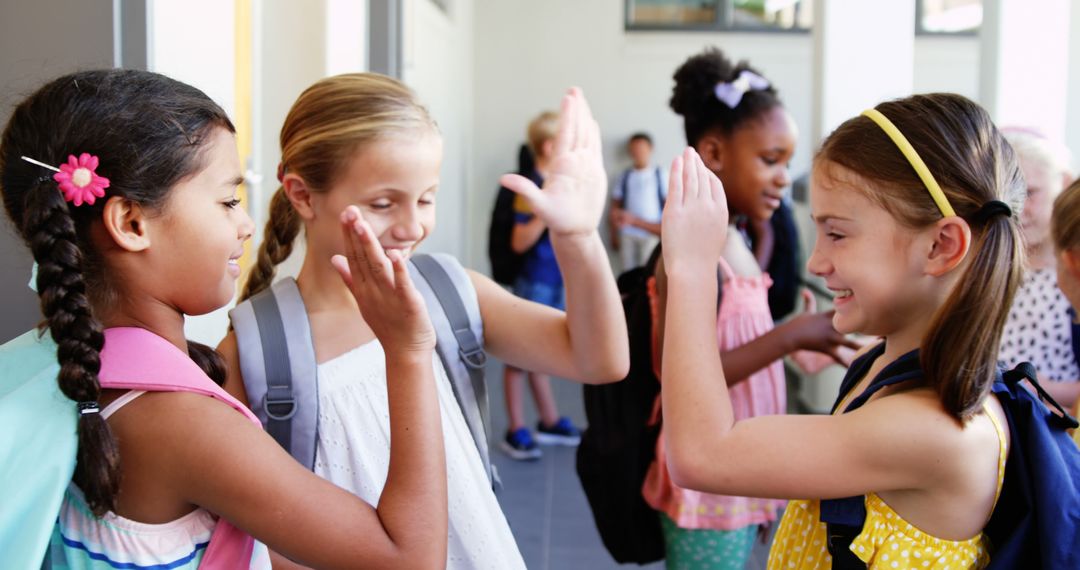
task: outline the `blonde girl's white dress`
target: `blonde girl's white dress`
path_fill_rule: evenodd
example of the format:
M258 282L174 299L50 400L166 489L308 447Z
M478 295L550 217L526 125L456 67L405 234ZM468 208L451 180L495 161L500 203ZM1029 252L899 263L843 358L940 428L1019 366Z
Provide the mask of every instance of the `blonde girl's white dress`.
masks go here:
M319 410L314 473L357 495L370 504L377 505L387 477L390 450L389 407L387 392L387 377L384 352L380 342L374 340L319 365L317 371ZM450 382L438 356L434 355L432 360L441 416L447 468L449 527L447 568L456 570L477 569L509 570L524 569L525 565L506 519L493 491L475 443L454 394Z

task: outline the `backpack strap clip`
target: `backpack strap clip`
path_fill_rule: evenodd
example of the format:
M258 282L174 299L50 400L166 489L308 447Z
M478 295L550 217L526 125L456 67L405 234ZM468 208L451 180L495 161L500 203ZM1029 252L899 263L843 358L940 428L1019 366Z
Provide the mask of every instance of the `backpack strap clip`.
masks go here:
M1035 389L1040 398L1056 410L1059 414L1051 414L1049 420L1054 425L1063 429L1077 429L1080 425L1076 418L1071 415L1042 387L1038 380L1035 368L1030 362L1021 362L1012 369L1003 373L1003 380L1011 387L1026 379Z
M268 389L263 408L268 418L278 421L285 421L291 419L296 413L298 407L296 399L290 387L283 387L272 386Z
M487 362L487 355L483 347L477 343L475 347L467 347L463 346L459 349L459 353L466 366L473 370L482 370L485 366ZM475 335L471 338L475 339Z

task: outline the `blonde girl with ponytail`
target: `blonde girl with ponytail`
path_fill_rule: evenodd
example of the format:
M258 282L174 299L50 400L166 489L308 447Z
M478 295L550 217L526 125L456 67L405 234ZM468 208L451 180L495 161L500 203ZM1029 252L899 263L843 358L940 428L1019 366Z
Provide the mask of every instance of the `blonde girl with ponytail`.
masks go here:
M372 336L367 314L359 310L338 275L348 264L330 260L344 251L338 221L342 209L355 204L383 251L408 258L431 234L435 225L444 142L433 119L408 87L389 77L364 72L321 79L302 93L288 114L281 131L281 186L271 199L270 214L256 266L243 290L243 300L258 294L273 283L276 266L292 254L296 238L304 232L304 261L295 282L309 322L317 376L291 379L318 385L318 418L313 471L372 504L379 504L393 487L387 476L393 469L389 432L386 387L396 382L381 365L381 352L390 349ZM522 195L547 225L566 285L566 312L519 299L479 273L465 270L449 256L441 256L467 278L462 297L478 306L483 325L482 341L487 353L508 364L582 382L609 382L624 378L628 367L628 340L619 296L597 228L605 204L606 180L601 154L599 129L580 90L573 89L563 98L550 175L541 190L523 176L509 175L500 182ZM485 466L442 362L434 356L429 363L439 396L449 498L448 568L523 569L524 562L496 499ZM233 329L219 347L229 363L227 389L243 401L249 401L240 364L247 346L260 342Z

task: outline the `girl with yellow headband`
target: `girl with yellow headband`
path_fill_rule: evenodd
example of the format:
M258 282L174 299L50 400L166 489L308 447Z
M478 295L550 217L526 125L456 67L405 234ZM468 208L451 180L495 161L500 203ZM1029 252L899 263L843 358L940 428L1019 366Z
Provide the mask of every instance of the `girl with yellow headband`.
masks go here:
M765 416L734 423L720 355L703 339L715 324L703 307L716 302L715 266L723 247L728 214L723 187L691 149L673 163L669 200L662 227L669 292L664 347L662 396L669 470L679 485L708 492L791 499L771 550L769 568L983 568L990 560L983 532L1000 492L1009 444L1004 415L996 398L987 397L996 373L997 346L1010 302L1020 280L1023 253L1017 218L1025 187L1014 155L983 109L959 95L933 94L888 102L842 124L824 143L815 160L810 201L818 237L807 267L835 293L834 327L841 333L859 332L885 339L862 351L846 376L832 416Z

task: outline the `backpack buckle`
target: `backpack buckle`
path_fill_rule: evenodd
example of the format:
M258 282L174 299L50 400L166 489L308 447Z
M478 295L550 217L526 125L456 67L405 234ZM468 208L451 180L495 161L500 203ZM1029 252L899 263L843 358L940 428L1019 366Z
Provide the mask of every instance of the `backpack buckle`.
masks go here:
M285 421L291 419L295 414L297 410L297 405L296 398L291 396L287 398L273 399L268 396L264 401L263 410L269 418L276 421Z
M473 369L481 369L486 365L487 359L486 353L482 347L478 346L477 347L467 351L463 348L459 349L459 355L468 368Z

